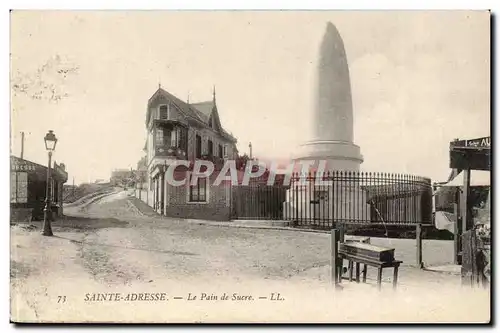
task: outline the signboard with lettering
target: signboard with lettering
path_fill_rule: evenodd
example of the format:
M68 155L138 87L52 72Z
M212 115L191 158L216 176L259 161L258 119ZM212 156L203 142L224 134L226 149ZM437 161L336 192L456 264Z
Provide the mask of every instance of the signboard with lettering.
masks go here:
M477 149L490 149L491 147L491 137L481 137L483 138L479 138L468 140L462 140L454 141L450 143L450 148L456 148Z
M454 169L465 170L463 169L490 171L491 167L491 137L483 137L469 140L459 140L450 142L450 168Z
M27 162L16 160L12 160L11 158L11 171L18 172L20 171L24 172L35 171L35 165Z

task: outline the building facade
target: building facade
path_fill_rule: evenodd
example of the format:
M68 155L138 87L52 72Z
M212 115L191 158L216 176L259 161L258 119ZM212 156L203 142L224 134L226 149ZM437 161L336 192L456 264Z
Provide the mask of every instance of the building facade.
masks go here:
M30 161L13 156L10 156L10 168L11 198L10 202L11 216L11 221L23 221L31 219L36 220L43 219L43 211L45 204L47 180L47 167ZM67 181L68 177L64 164L58 164L54 162L51 172L51 176L49 186L50 193L52 214L54 218L63 215L63 194L64 196L63 184Z
M173 186L166 179L167 168L178 160L188 160L191 164L198 159L212 161L217 166L222 166L225 160L233 160L237 157L236 139L222 127L217 108L215 94L211 101L191 104L183 101L159 87L147 103L146 122L147 136L145 148L148 182L147 203L162 215L184 218L199 218L217 220L228 220L230 216L230 187L223 182L219 185L212 185L216 174L209 178L199 178L196 185L190 186L192 173L189 167L176 166L175 176L187 180L185 186Z

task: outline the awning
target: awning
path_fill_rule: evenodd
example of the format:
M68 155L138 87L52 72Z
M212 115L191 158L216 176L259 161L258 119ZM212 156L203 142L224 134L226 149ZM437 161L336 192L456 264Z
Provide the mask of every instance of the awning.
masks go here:
M470 173L470 186L491 186L490 183L491 178L490 171L471 170ZM449 182L443 185L444 186L463 186L463 171L462 171Z

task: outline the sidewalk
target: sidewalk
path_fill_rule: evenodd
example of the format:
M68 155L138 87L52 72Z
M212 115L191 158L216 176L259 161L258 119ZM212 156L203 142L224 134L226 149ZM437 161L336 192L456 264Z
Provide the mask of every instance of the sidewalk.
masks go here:
M331 232L327 230L322 230L303 228L290 227L290 221L274 220L251 220L213 221L193 219L181 219L185 222L197 225L202 225L223 227L240 228L261 229L282 230L306 232L323 233L328 234ZM158 219L166 219L171 220L172 218L160 215L156 211L141 200L132 195L129 198L131 203L135 206L140 215L151 217Z

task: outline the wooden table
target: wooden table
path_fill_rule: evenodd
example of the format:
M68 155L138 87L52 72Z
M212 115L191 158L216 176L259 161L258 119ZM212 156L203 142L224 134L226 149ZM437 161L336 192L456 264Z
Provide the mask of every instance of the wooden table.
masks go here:
M356 276L356 282L359 283L360 281L360 265L363 264L363 276L362 281L366 283L367 270L368 266L376 267L378 269L377 280L377 285L379 290L381 289L382 273L384 268L393 268L393 288L396 289L398 280L398 270L400 265L403 261L394 260L390 262L383 262L370 259L363 257L352 255L340 252L339 254L342 259L348 260L348 265L349 281L353 281L353 272L354 264L356 264L356 268L355 272Z

